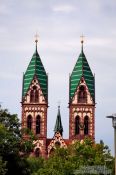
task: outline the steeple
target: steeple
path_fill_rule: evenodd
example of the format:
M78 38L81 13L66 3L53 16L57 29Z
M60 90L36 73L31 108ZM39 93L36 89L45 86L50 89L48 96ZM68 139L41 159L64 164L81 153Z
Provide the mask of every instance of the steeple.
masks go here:
M95 102L95 98L94 77L89 65L83 50L83 44L84 42L83 37L82 35L81 45L82 43L81 52L75 65L71 75L70 78L70 102L74 96L75 93L82 77L83 77L88 87L90 93L93 100L93 102Z
M23 84L23 89L22 96L24 97L28 91L29 87L30 87L31 83L35 76L37 77L35 78L37 78L41 88L44 96L47 101L48 91L48 78L45 70L40 57L37 50L37 45L38 41L37 36L36 34L36 38L35 40L36 46L35 51L30 62L24 75Z
M47 120L48 100L48 77L45 70L40 57L38 53L37 45L38 43L38 36L36 33L35 38L35 49L34 53L26 70L26 71L23 76L23 80L22 97L22 128L27 128L31 131L33 132L37 139L36 140L33 144L34 144L33 155L37 156L40 155L46 157L46 151L47 129ZM25 138L28 136L24 136Z
M94 141L95 135L95 84L94 77L84 53L83 45L84 43L83 36L81 36L81 52L78 58L71 75L70 78L69 97L69 137L71 140L75 140L75 139L79 140L83 140L85 137L89 137L93 139Z
M55 125L54 129L55 133L57 132L61 132L60 133L62 136L63 128L61 118L60 110L60 106L58 106L58 112Z

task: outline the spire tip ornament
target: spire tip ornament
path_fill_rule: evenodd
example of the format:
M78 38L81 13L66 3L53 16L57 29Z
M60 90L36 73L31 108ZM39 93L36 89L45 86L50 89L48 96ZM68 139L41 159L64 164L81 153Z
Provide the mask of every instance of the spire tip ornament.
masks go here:
M60 110L60 107L61 101L58 101L58 107Z
M36 32L35 37L35 41L37 45L38 41L39 36L37 32Z
M81 42L83 45L84 41L85 35L84 37L83 33L80 37L81 38Z
M79 37L81 38L82 50L83 52L83 45L85 36L83 34Z
M37 51L37 45L39 36L37 32L36 31L35 37L36 49L36 53Z

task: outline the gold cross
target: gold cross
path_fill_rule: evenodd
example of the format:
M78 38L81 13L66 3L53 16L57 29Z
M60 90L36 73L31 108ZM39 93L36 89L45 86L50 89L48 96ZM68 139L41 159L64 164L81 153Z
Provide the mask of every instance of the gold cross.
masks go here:
M84 37L83 33L80 37L81 38L81 42L83 45L84 41L85 35Z
M35 41L37 44L39 36L36 31L35 37Z
M61 102L59 100L58 103L58 107L60 107Z

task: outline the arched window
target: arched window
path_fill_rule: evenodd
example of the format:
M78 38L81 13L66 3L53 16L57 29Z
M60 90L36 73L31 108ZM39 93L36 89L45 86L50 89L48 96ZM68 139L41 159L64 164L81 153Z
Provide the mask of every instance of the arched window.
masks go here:
M87 103L87 94L85 86L80 86L79 89L78 98L78 102L81 103Z
M40 134L40 125L41 127L40 122L40 118L39 114L36 118L36 134Z
M35 102L38 102L38 90L36 90L35 93Z
M85 116L84 121L84 134L87 135L88 135L89 131L89 121L88 116Z
M32 102L37 103L39 98L39 94L36 86L33 86L33 88L30 93L30 102Z
M80 120L79 116L76 116L75 121L75 135L76 135L80 133L79 123L80 125Z
M30 114L27 118L27 128L31 130L32 126L32 116Z
M30 95L30 102L34 102L34 92L35 91L31 90Z
M35 152L35 156L38 157L40 156L40 149L38 148L36 148Z

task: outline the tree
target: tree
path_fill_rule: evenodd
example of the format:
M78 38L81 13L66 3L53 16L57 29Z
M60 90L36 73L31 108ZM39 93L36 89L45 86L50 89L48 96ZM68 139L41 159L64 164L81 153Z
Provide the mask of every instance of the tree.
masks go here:
M2 157L0 157L0 175L5 175L7 171L6 166L6 162L3 162Z
M102 142L98 143L94 143L90 138L86 138L82 141L77 141L72 145L68 148L70 153L70 158L73 163L75 168L74 169L76 170L82 168L80 167L99 166L103 166L101 167L107 166L108 169L112 169L113 170L114 163L114 159L111 155L109 148L109 147ZM107 164L106 161L109 160L111 161Z
M30 170L31 174L33 174L33 175L37 173L38 170L43 169L44 165L45 161L44 163L45 160L41 157L37 158L38 157L28 157L27 160Z
M22 152L23 156L28 157L29 155L33 150L34 146L33 141L35 141L37 139L35 135L34 135L32 131L31 131L27 128L23 128L21 131L21 139L20 148L20 152Z
M94 143L90 138L86 138L82 141L76 141L74 144L70 145L66 148L56 148L54 151L47 160L44 161L42 166L39 166L38 171L36 165L36 171L33 172L32 175L46 175L44 174L51 175L70 175L74 174L75 171L80 169L84 167L94 166L101 165L103 166L106 165L106 160L111 159L112 161L106 166L111 169L112 169L114 160L107 145L106 146L103 142L99 144L100 143Z
M1 109L0 107L0 157L2 157L1 161L0 159L0 165L2 170L6 169L8 170L3 172L7 175L26 175L30 175L30 172L29 165L26 159L20 156L20 154L19 154L23 147L27 147L25 146L25 142L22 142L22 135L20 127L21 125L18 118L16 114L11 114L5 109ZM32 145L33 141L33 140L30 139L30 145ZM26 150L26 152L28 152L28 148Z
M88 166L105 165L109 167L107 168L113 169L114 167L114 159L111 155L110 151L107 145L104 144L102 140L100 143L94 143L90 138L86 138L82 141L77 141L66 148L61 148L57 147L48 159L38 158L32 158L28 157L34 146L32 141L36 139L34 135L34 134L27 129L21 130L20 126L21 126L18 118L16 114L10 114L6 109L4 110L0 108L0 174L3 175L38 175L71 175L73 174L75 170L79 169L84 166ZM107 163L108 159L109 160L111 161Z

